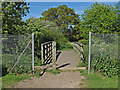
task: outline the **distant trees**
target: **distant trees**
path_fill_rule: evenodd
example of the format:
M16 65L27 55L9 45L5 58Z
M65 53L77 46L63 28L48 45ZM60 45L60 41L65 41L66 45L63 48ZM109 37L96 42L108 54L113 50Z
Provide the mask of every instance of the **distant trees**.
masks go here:
M76 12L72 9L67 7L67 5L61 5L56 8L51 8L46 11L45 10L42 14L42 16L44 16L39 19L53 21L63 33L69 40L73 39L73 36L72 35L74 31L73 30L75 29L73 29L75 25L77 25L79 22L79 15L74 13Z
M35 18L31 18L25 21L22 21L22 17L26 16L29 12L29 8L31 7L28 7L29 3L23 2L3 2L2 5L2 33L15 34L20 34L31 33L35 31L37 31L39 32L43 27L44 26L44 28L48 26L49 24L50 23L42 23L40 22L45 22L44 20L50 21L51 23L51 21L56 24L58 28L58 33L59 31L59 30L63 33L65 37L69 39L71 41L83 39L88 39L88 35L89 31L91 31L95 33L110 33L119 32L120 34L119 16L118 4L113 5L115 6L102 4L98 3L95 3L90 7L86 10L84 12L81 16L81 20L80 17L80 15L76 14L74 10L72 8L68 8L68 6L66 5L61 5L55 8L51 8L46 11L45 10L42 14L43 17L40 17L40 19ZM45 27L44 25L42 24L45 24Z

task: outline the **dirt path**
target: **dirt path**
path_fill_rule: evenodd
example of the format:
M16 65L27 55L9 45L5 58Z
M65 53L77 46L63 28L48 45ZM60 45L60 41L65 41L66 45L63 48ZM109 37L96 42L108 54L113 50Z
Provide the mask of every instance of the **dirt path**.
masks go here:
M32 80L26 80L18 82L16 86L15 84L15 88L84 88L86 86L84 82L82 82L82 79L86 79L82 76L80 76L80 72L78 71L72 71L72 67L73 68L75 68L77 66L78 62L77 58L76 58L74 53L73 50L62 50L57 59L57 62L56 63L61 66L63 67L59 67L64 69L69 68L71 71L63 71L58 74L54 75L47 72L46 72L40 77L33 77Z
M59 65L64 65L64 67L76 67L78 64L78 59L76 58L73 50L61 50L63 51L59 51L61 52L58 58L56 63Z
M82 79L86 79L82 76L80 76L80 72L76 71L73 72L73 71L69 72L61 72L58 74L54 75L46 72L43 76L39 77L33 77L32 80L26 80L18 82L16 86L14 87L17 88L81 88L85 87L84 81L83 83L82 80ZM82 84L81 86L80 83L82 83Z

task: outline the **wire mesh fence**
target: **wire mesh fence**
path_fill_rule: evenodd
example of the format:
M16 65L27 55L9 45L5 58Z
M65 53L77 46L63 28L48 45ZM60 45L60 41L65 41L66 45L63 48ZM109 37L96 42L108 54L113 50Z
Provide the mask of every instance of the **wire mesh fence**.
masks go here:
M0 33L0 77L2 76L2 35ZM0 84L0 89L2 89L2 78L0 78Z
M118 34L104 34L92 33L91 41L92 39L91 48L91 69L95 71L99 71L100 72L104 75L112 76L113 75L118 75L119 68L118 67Z
M6 34L2 34L2 71L4 75L7 72L11 72L11 71L16 73L31 72L32 68L32 44L31 42L32 36L31 34L23 35L14 35Z

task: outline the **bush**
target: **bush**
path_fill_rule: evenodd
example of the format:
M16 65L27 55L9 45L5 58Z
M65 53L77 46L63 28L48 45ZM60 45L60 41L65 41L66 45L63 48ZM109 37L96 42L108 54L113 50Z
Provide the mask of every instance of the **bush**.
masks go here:
M35 62L36 64L34 65L42 65L40 64L41 56L41 44L45 42L52 41L56 41L57 46L57 50L60 49L67 47L68 47L68 41L64 36L62 33L54 23L46 20L45 22L45 20L41 20L38 18L28 18L30 19L26 20L26 25L21 26L23 27L19 26L15 27L16 31L19 31L20 34L29 34L34 33L35 35L34 39L35 38L34 44L35 42L35 51L34 49L35 53L35 58L36 58Z
M119 73L118 58L118 48L116 47L116 43L111 42L113 43L108 42L104 45L102 45L103 43L101 39L100 41L97 39L96 43L99 43L99 45L96 45L99 46L99 49L102 53L102 57L101 55L97 48L96 47L96 46L93 46L91 49L91 69L95 71L95 72L98 71L103 75L111 77L115 75L118 75ZM83 61L86 65L87 68L88 66L88 58L89 50L88 45L84 45L84 54L83 52L84 56L84 60Z
M8 70L8 68L3 65L2 66L2 76L6 76L4 75L8 74L7 68ZM0 77L1 77L1 76L0 75Z
M89 44L89 40L88 40L82 39L84 40L79 40L79 42L85 45L88 45Z
M4 42L5 46L4 44L3 47L2 47L4 51L3 57L3 65L8 68L7 70L9 73L15 63L21 52L26 46L26 41L29 41L31 38L31 33L33 33L35 34L34 38L35 38L34 42L35 50L35 65L42 65L41 62L41 44L45 42L52 41L56 41L57 47L57 49L63 49L61 48L71 47L68 43L68 41L64 36L59 30L57 26L52 22L48 21L44 21L39 19L31 18L26 21L26 25L24 25L21 27L19 26L15 27L16 31L19 31L19 34L27 34L25 35L20 35L19 38L16 34L16 38L14 35L5 35L4 38L5 41ZM13 71L13 72L20 73L26 72L30 71L30 73L32 69L31 62L31 54L30 56L32 49L31 51L31 47L30 47L26 49L26 53L28 54L22 56L19 61L20 61L16 66ZM9 38L5 38L8 37L9 36ZM32 44L28 45L31 46L31 45ZM29 39L28 37L29 35ZM21 28L18 28L19 27ZM27 55L29 56L26 56Z
M19 55L3 54L2 63L3 69L8 70L5 72L11 72L18 73L22 73L31 72L32 68L32 62L31 55L28 56L24 55L22 56L18 62L13 70L12 69L14 64L15 66L16 60L17 59Z

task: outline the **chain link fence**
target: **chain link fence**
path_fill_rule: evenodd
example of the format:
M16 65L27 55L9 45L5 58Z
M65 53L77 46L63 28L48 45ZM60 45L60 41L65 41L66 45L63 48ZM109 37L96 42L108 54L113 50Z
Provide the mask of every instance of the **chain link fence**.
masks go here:
M31 34L23 35L14 35L6 34L2 34L2 75L4 75L8 73L9 72L20 73L27 72L31 72L32 70L32 41L31 43L32 36Z
M113 75L118 75L119 68L118 67L118 48L119 50L118 45L118 34L106 34L92 33L91 38L91 56L90 54L91 58L91 69L95 71L98 71L104 75L112 76Z
M2 35L0 33L0 89L2 89L2 77L1 79L2 73Z

